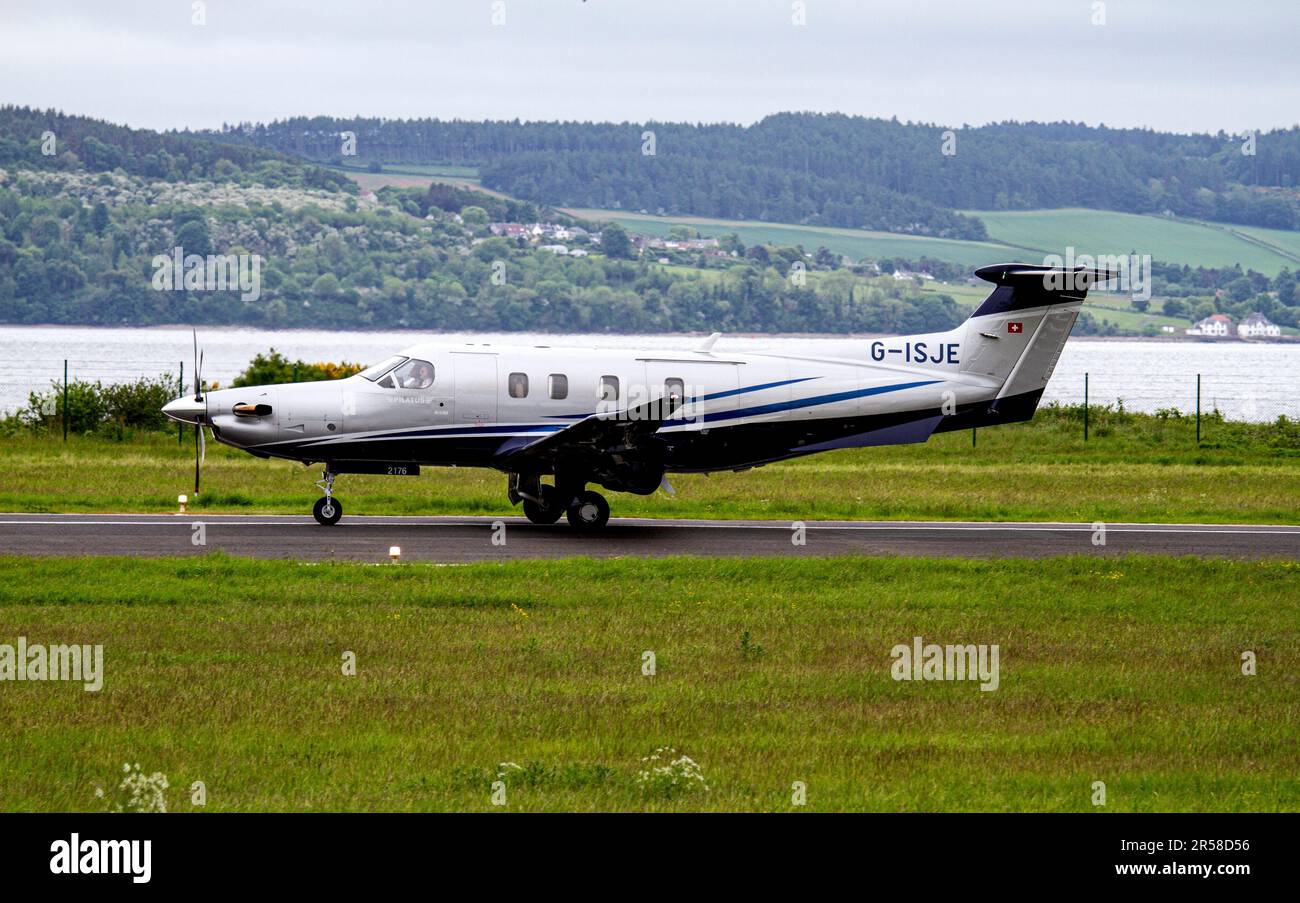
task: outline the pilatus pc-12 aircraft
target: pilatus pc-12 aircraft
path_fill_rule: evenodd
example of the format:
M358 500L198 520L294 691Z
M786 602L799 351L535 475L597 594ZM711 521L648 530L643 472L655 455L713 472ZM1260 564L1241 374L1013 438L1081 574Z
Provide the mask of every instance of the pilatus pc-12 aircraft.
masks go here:
M416 344L352 377L339 380L204 391L199 377L194 395L177 398L162 409L172 419L208 427L217 440L260 457L282 458L325 467L313 516L322 525L336 525L344 509L332 489L340 473L417 475L422 465L491 467L507 474L508 497L535 523L554 524L563 514L576 529L599 529L608 522L610 507L590 483L612 491L651 494L673 473L738 470L832 449L924 442L932 433L1029 420L1033 414L1090 286L1110 273L1007 263L975 271L996 288L963 325L947 332L861 341L860 352L847 357L725 352L715 348L716 334L691 351Z

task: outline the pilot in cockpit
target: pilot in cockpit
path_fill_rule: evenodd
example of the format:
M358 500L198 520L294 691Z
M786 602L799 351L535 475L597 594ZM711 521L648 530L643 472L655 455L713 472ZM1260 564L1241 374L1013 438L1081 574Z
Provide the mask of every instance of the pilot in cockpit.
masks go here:
M432 367L424 362L419 362L417 366L410 371L402 384L404 388L417 389L425 389L431 386L434 380Z

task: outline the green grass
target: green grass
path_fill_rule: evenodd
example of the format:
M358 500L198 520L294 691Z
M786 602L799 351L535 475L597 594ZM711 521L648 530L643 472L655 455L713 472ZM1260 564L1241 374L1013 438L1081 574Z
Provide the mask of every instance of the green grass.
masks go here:
M1294 259L1245 240L1233 234L1234 229L1251 233L1270 243L1293 250L1300 244L1300 234L1210 223L1199 223L1162 217L1077 208L1049 210L1011 211L963 211L984 221L991 239L1039 252L1064 255L1066 247L1074 247L1076 254L1148 254L1157 261L1208 267L1227 267L1236 263L1272 276L1285 266L1297 267Z
M565 208L565 212L577 217L594 221L613 221L636 233L665 237L674 226L686 226L696 229L704 236L720 236L734 232L744 244L768 243L787 246L801 245L810 252L823 245L833 252L857 259L868 258L901 257L914 260L924 256L974 267L987 264L1019 259L1023 252L997 243L942 239L833 227L819 227L740 220L731 220L697 217L661 217L622 211L581 208Z
M168 810L189 811L191 782L204 781L210 810L491 810L490 788L501 762L522 766L506 780L509 810L790 810L791 783L803 781L813 810L1091 810L1092 781L1106 782L1109 811L1295 810L1300 803L1300 695L1300 569L1296 564L1148 557L975 561L881 558L841 559L537 561L466 566L318 564L233 559L217 554L194 560L0 559L0 642L104 644L104 688L95 694L69 683L8 683L0 687L6 753L0 758L0 810L94 810L96 786L112 792L125 761L169 776ZM970 682L900 682L890 678L891 647L919 635L927 642L1000 645L1000 687L991 693ZM666 744L699 763L710 790L679 796L642 791L635 779L641 757ZM1258 655L1258 675L1240 674L1242 651ZM342 656L356 654L357 676L342 675ZM646 650L657 656L654 677L641 673Z
M856 259L891 257L914 259L924 256L972 267L1010 261L1039 262L1044 254L1064 254L1067 247L1075 248L1075 254L1148 254L1157 261L1207 267L1226 267L1236 263L1272 276L1285 266L1296 269L1300 250L1300 233L1081 208L1019 211L962 211L985 221L990 240L983 242L939 239L853 229L684 216L657 216L617 210L574 208L565 211L588 220L612 220L635 232L663 237L677 224L693 227L708 237L735 232L744 243L802 244L808 251L821 246ZM1255 238L1251 242L1236 232Z
M1030 423L979 430L975 449L969 432L939 434L923 445L839 451L765 466L747 472L672 476L677 497L609 494L615 516L796 519L888 519L1134 521L1295 523L1300 488L1300 428L1296 423L1251 425L1204 418L1202 445L1198 447L1190 417L1162 418L1113 412L1093 406L1090 441L1083 442L1081 408L1043 408ZM174 434L141 434L128 441L73 436L65 446L57 436L20 434L0 440L0 511L174 511L178 493L192 493L193 440L178 446ZM505 499L505 476L492 470L427 468L419 478L343 475L335 486L348 514L519 514ZM196 512L309 513L320 469L258 458L209 442L202 494L190 509Z
M476 167L449 165L425 164L382 164L382 173L427 176L443 176L465 181L478 181L478 171ZM341 166L326 164L326 168L352 173L371 174L366 164L345 165Z

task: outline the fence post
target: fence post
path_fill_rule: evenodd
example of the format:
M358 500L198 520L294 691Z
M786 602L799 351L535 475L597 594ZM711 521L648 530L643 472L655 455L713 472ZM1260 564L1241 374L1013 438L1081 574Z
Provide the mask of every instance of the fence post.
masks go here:
M184 383L184 368L183 359L179 363L178 388L178 396L182 396L185 394ZM183 446L184 432L184 425L182 421L178 421L178 446Z
M1084 441L1088 442L1089 426L1089 374L1085 371L1084 416L1083 422L1084 432Z
M66 444L68 433L68 360L64 359L64 366L62 393L63 395L62 416L63 440Z
M1196 437L1198 446L1201 441L1201 374L1198 372L1196 382Z

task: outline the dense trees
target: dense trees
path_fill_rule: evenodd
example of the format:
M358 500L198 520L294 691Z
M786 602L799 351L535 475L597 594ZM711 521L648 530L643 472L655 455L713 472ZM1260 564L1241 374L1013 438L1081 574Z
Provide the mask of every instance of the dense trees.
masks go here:
M953 130L953 154L944 154L945 127L831 114L788 113L770 116L751 126L672 123L481 122L421 120L298 118L268 124L228 126L209 137L300 155L319 161L338 160L340 131L355 131L360 159L396 164L431 163L477 166L485 185L541 203L871 228L964 238L983 238L983 224L954 210L1080 206L1134 212L1172 212L1185 216L1289 229L1300 227L1295 189L1300 183L1300 127L1257 135L1250 155L1240 135L1171 135L1142 129L1114 129L1070 123L1004 123ZM654 132L654 154L645 153L644 132Z
M10 105L0 106L0 168L87 170L93 172L123 171L140 177L173 182L201 180L314 188L329 191L356 191L355 183L342 174L315 166L304 166L281 153L249 146L216 141L178 133L161 133L127 128L91 118Z
M1260 162L1244 169L1214 148L1227 138L1011 124L959 132L957 157L921 161L934 128L831 116L776 116L751 127L657 125L656 155L641 154L641 126L580 124L300 122L296 133L277 124L226 130L219 141L135 131L76 117L0 107L0 170L0 322L104 324L195 323L447 330L574 331L916 332L945 329L963 320L966 312L947 296L921 293L912 281L891 279L894 269L927 272L951 282L968 276L966 268L934 260L865 262L850 269L830 250L743 244L735 234L721 237L717 251L665 249L643 256L624 228L606 223L599 243L580 232L567 241L588 256L539 251L523 236L492 235L490 222L575 222L542 206L558 192L605 206L659 199L695 213L712 203L734 215L831 221L958 234L983 227L943 206L1015 206L1090 191L1092 201L1138 196L1142 204L1236 205L1246 180L1291 179L1290 131L1260 137ZM392 159L475 160L539 200L501 197L438 183L425 190L385 188L361 200L346 178L278 152L328 154L332 127L355 127L360 150ZM1155 264L1154 289L1165 312L1192 317L1219 310L1237 318L1258 309L1283 326L1300 323L1295 274L1285 270L1274 279L1238 268L1210 270ZM152 260L179 247L187 254L254 253L261 261L259 297L246 302L239 291L155 290ZM1252 191L1237 214L1284 217L1290 207L1268 191ZM951 178L952 172L981 172L991 158L1006 164L979 186ZM46 131L57 131L57 155L41 153ZM1041 144L1028 158L1007 136ZM1028 166L1035 154L1072 165ZM267 150L238 144L283 142L291 146ZM1112 328L1084 319L1080 331Z
M591 246L592 254L580 258L537 250L526 243L490 235L485 223L519 208L512 202L470 193L482 206L464 204L466 192L381 189L378 209L328 209L308 204L294 209L254 201L244 208L124 203L107 208L109 222L103 226L97 206L42 193L34 180L19 178L12 188L0 188L0 322L119 324L196 323L481 331L643 332L701 330L808 332L898 332L948 328L966 315L949 297L922 296L914 285L887 278L867 279L805 259L800 249L765 249L753 258L714 259L710 270L671 268L645 263L620 228L606 227L604 237L625 260ZM157 291L152 284L152 258L178 246L188 254L229 253L237 247L261 257L261 292L256 301L243 301L239 291ZM804 259L810 274L799 286L787 277L793 259ZM120 193L146 193L138 182ZM458 215L430 202L431 198L459 211Z

